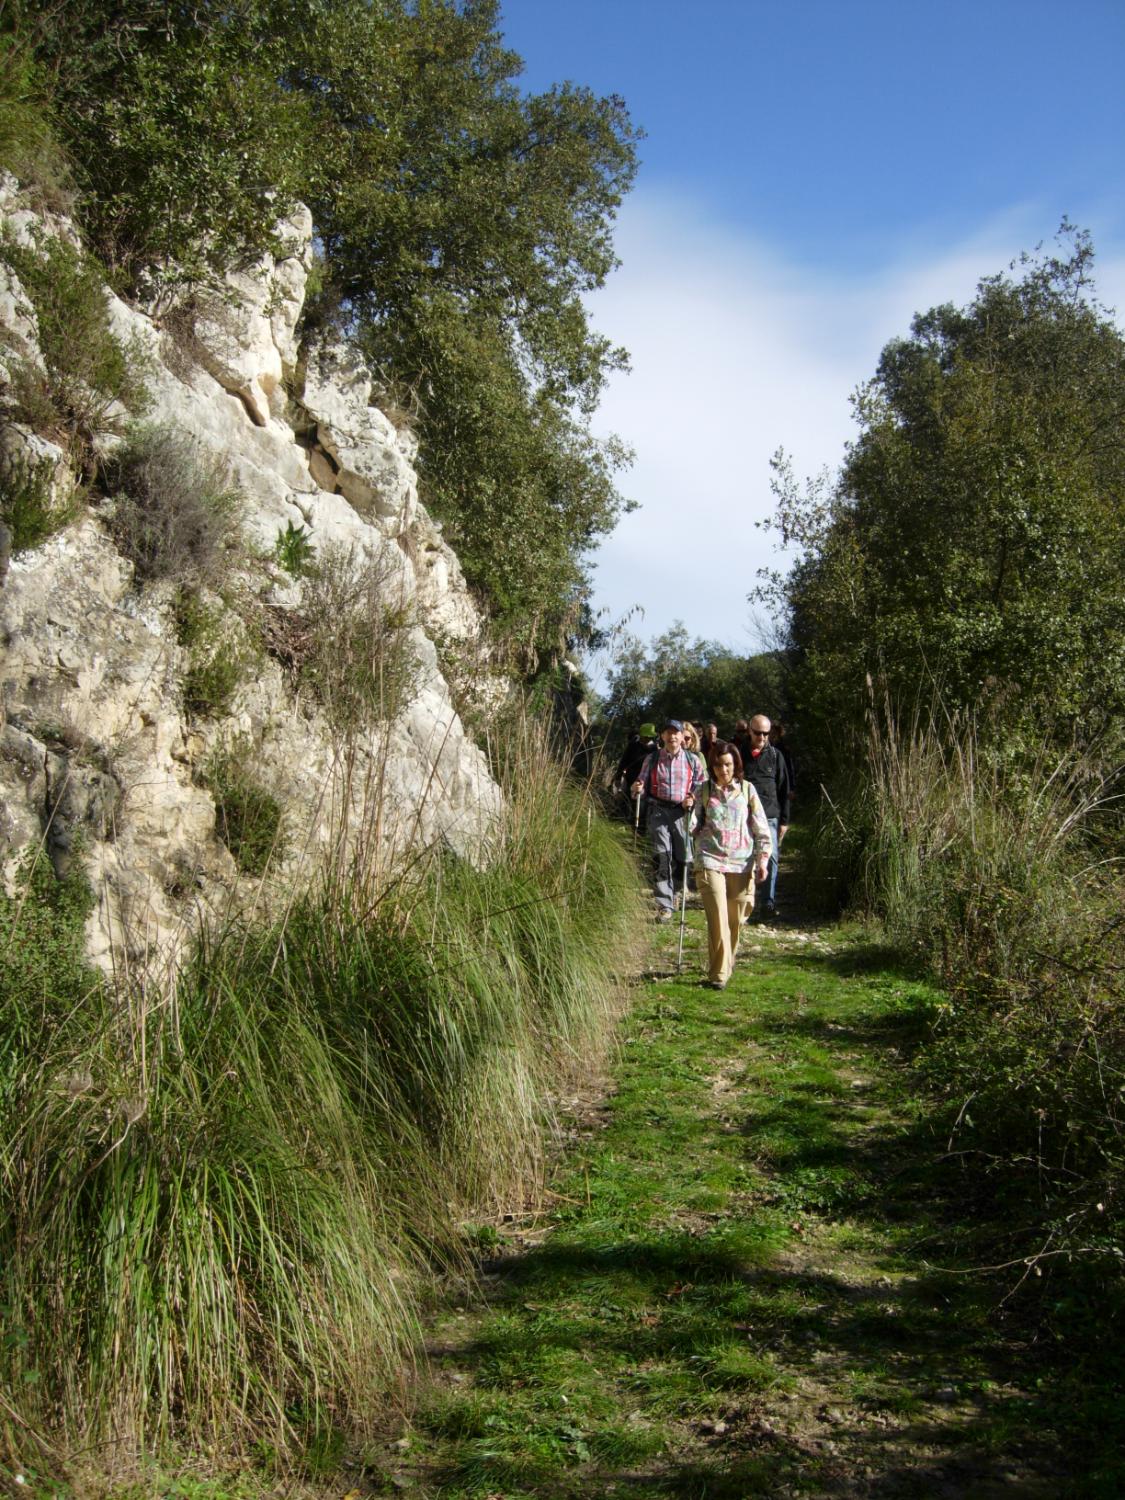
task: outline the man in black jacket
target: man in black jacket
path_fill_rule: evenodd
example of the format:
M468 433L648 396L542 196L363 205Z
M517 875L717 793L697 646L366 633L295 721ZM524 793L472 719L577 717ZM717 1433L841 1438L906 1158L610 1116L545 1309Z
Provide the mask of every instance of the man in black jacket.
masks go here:
M779 851L790 821L790 783L785 761L780 751L769 743L770 718L758 713L749 723L750 753L744 760L744 778L753 784L761 799L773 840L773 851L766 880L761 889L763 917L776 914L776 887Z

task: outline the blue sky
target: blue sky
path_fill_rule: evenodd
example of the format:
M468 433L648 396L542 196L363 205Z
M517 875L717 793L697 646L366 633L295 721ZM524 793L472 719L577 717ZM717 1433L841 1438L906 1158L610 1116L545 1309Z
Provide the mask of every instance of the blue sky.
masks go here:
M682 618L691 634L753 650L760 626L745 599L758 568L776 562L769 537L753 524L771 511L769 455L783 445L800 475L837 465L852 431L848 395L871 374L885 341L908 330L912 314L941 301L966 302L977 281L1053 235L1064 215L1094 233L1101 299L1125 310L1125 0L974 0L772 0L600 0L501 0L501 31L527 64L522 83L533 91L567 79L623 98L645 132L638 183L620 214L616 241L623 265L590 304L598 328L631 350L634 372L613 382L595 425L622 434L638 455L621 488L640 504L595 556L595 603L614 621L640 605L628 628L647 638ZM724 532L728 562L717 582L705 538Z

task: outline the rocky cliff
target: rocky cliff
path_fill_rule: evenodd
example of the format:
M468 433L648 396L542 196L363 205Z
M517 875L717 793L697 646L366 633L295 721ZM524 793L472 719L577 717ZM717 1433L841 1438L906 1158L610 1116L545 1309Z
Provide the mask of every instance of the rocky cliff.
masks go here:
M228 668L222 702L190 690L194 656L183 622L183 579L144 579L119 544L121 508L130 497L90 494L60 531L11 557L0 588L0 852L9 889L24 851L44 844L59 870L80 860L98 898L89 926L90 956L117 973L174 957L202 917L280 896L358 848L382 864L440 840L476 858L499 807L500 794L454 706L435 642L471 655L482 624L453 553L418 498L414 439L373 405L371 378L345 344L299 347L297 332L312 256L313 228L306 211L278 226L279 249L195 303L190 319L109 299L110 327L143 371L148 430L222 477L238 512L221 579L205 579L195 590L212 638L211 668ZM0 265L0 481L47 472L56 502L80 484L73 454L50 433L17 419L11 397L14 372L42 365L35 306L10 264ZM235 783L281 813L260 878L234 856L222 790ZM10 244L41 247L47 236L76 241L70 225L24 207L10 179L0 189L0 232ZM326 679L355 668L370 686L364 712L341 713ZM107 410L95 446L110 459L131 414ZM301 670L315 636L321 653L320 675Z

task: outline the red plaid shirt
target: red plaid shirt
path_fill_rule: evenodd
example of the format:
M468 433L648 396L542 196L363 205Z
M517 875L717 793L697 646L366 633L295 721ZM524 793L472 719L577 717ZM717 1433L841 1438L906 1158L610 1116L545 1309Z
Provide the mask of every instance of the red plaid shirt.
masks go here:
M681 803L688 794L695 791L704 779L700 762L697 757L682 748L673 755L662 749L646 761L643 777L646 795L660 800Z

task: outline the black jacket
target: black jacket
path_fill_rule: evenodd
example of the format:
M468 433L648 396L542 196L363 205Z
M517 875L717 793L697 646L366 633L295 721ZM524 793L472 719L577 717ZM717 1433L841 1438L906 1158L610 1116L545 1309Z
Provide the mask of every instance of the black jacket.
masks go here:
M631 737L618 763L614 776L614 781L622 780L627 790L637 778L646 758L656 747L656 742L652 739L642 739L639 735Z
M752 783L760 796L767 819L776 819L780 825L787 826L790 820L790 784L785 759L776 747L767 744L756 759L749 755L744 758L744 778Z

